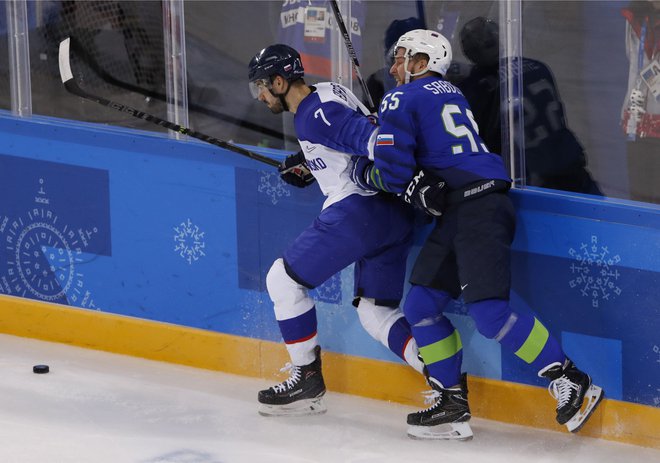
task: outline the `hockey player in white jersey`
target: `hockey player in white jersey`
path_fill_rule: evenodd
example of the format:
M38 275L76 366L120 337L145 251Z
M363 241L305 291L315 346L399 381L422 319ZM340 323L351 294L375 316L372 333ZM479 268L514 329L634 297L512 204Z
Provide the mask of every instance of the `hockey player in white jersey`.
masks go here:
M303 81L304 71L299 53L288 45L276 44L265 48L253 57L249 65L249 82L253 97L266 104L274 114L289 111L294 114L294 124L302 151L286 158L279 169L283 180L300 188L317 181L326 198L319 216L285 250L273 264L267 275L267 286L281 333L291 359L288 380L258 393L262 415L301 415L323 413L326 409L322 399L325 392L317 334L316 306L308 292L354 262L354 301L360 321L367 332L418 371L424 370L409 325L398 306L402 297L407 256L412 242L413 216L401 201L385 194L365 191L352 182L347 171L352 155L365 155L377 132L365 106L344 86L330 82L309 86Z

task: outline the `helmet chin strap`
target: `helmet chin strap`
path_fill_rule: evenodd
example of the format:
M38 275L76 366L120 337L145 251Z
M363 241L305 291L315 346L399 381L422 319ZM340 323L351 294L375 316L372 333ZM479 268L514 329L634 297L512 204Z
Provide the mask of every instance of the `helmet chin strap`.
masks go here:
M428 66L416 73L412 73L408 70L408 66L410 58L410 56L407 52L406 55L404 62L405 75L404 79L404 83L406 84L410 82L410 78L413 77L419 76L427 72L428 70Z
M286 91L283 93L274 93L271 88L271 93L279 99L281 103L284 110L288 112L289 108L285 98L288 94L291 88L291 82L287 81L288 86L287 87Z

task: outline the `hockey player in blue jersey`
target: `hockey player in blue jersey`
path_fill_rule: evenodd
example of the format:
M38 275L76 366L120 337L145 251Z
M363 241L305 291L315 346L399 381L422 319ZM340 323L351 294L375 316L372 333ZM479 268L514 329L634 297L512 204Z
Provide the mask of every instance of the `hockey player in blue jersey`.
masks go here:
M413 224L411 210L396 198L361 189L351 181L346 169L353 154L367 155L367 148L375 134L375 127L366 108L346 87L330 82L309 86L303 81L304 72L299 53L288 45L276 44L264 49L253 57L249 65L249 81L253 96L264 103L276 114L286 111L294 112L294 124L302 151L286 158L279 170L284 181L302 188L316 181L326 198L319 216L284 251L282 257L274 262L267 275L267 288L274 305L275 316L291 359L290 376L286 381L258 393L260 413L266 415L297 415L323 413L326 409L321 399L325 392L317 334L316 306L307 293L350 264L355 263L354 299L360 322L368 333L421 373L423 369L409 326L398 306L403 294L406 260L412 241Z
M602 398L602 390L564 354L559 343L533 314L514 312L509 304L510 280L510 250L515 228L515 213L507 192L510 180L501 157L490 152L479 136L478 129L467 101L458 89L443 79L451 62L451 46L444 36L434 31L414 30L401 36L395 48L394 63L390 71L397 81L397 87L384 95L379 112L380 128L375 143L373 163L365 157L354 157L351 172L352 179L367 191L382 190L397 193L436 218L435 225L422 248L412 270L410 281L412 285L403 308L428 371L428 380L433 390L431 408L408 415L410 437L434 439L471 439L472 431L468 423L471 416L468 404L466 374L461 374L462 348L459 334L443 312L448 303L461 295L480 333L497 341L531 366L540 376L550 380L549 389L557 401L557 421L573 432L579 430Z

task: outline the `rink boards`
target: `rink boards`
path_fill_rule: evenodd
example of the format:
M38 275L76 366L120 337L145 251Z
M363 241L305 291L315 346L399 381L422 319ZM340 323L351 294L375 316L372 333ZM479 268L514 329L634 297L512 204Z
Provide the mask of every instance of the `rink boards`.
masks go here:
M0 239L3 244L0 265L1 320L0 331L155 359L253 376L271 377L286 360L265 286L265 273L283 248L317 213L323 200L317 188L295 189L281 182L273 167L194 141L182 142L151 134L50 119L21 120L0 115ZM660 341L657 337L660 325L660 210L633 203L529 190L512 194L518 209L518 226L513 256L513 305L516 310L534 312L561 341L568 354L603 386L609 398L584 430L585 434L649 446L660 446ZM419 405L423 382L362 330L352 305L352 268L348 268L312 292L319 312L319 332L331 390ZM471 403L476 416L555 429L552 401L539 379L521 361L478 334L462 303L456 302L448 315L460 330L466 355L464 365L471 376ZM285 153L262 149L264 154L280 159ZM510 404L523 396L522 407ZM427 230L421 229L418 244Z

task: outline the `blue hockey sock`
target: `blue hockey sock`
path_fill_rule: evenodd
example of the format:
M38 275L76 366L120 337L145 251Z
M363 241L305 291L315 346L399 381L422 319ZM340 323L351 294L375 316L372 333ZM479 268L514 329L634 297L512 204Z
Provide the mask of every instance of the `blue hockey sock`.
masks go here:
M413 326L412 330L420 352L428 371L429 375L441 382L444 387L448 388L459 384L462 359L462 345L460 336L451 323L446 317L442 316L435 323L425 326Z
M537 371L554 362L559 362L563 364L566 358L560 345L556 338L550 334L546 327L536 318L533 315L512 313L517 319L510 331L500 340L500 344L506 347L525 362L532 365L532 368Z
M286 344L291 344L303 342L315 336L317 332L317 319L315 305L311 309L300 315L289 319L282 320L278 320L278 324L283 338Z
M442 383L444 387L451 387L460 383L460 372L462 360L462 346L459 334L448 319L441 314L451 299L448 293L430 288L413 285L406 297L403 311L411 326L412 333L417 343L421 355L430 375Z
M563 362L566 358L559 343L539 320L530 314L526 314L513 312L506 300L489 299L468 304L469 313L473 318L480 333L486 337L497 340L500 344L512 352L527 363L532 365L537 371L553 362Z
M403 360L407 361L404 355L406 347L412 336L411 328L405 317L400 317L392 326L389 331L387 340L389 349Z

